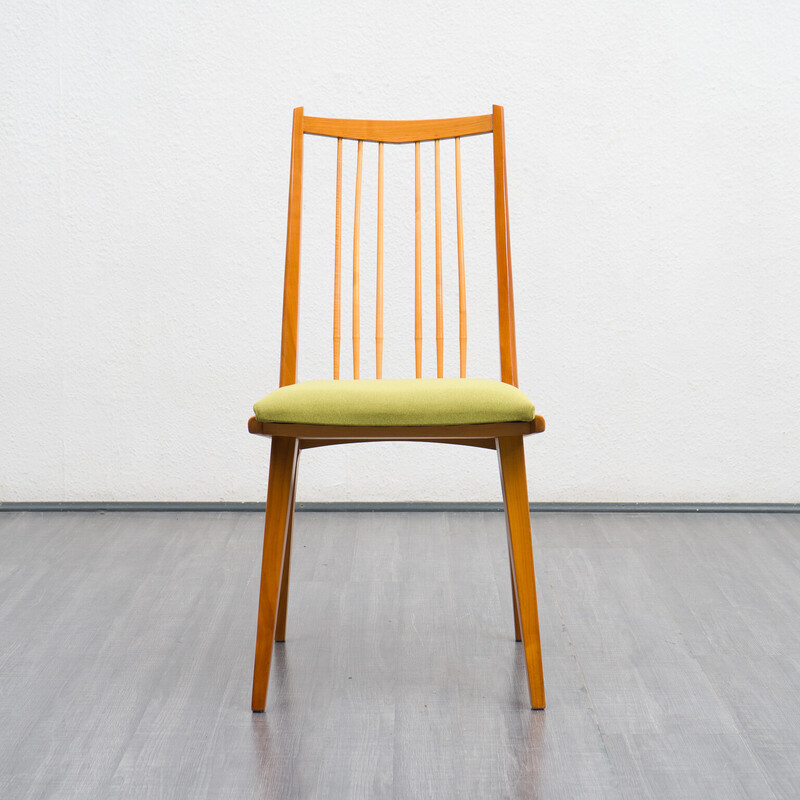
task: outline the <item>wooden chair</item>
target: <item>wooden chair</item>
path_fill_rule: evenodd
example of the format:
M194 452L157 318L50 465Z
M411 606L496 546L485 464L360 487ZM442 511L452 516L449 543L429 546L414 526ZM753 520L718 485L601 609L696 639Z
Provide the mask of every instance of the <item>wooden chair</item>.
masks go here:
M490 115L419 121L378 121L305 117L302 107L294 110L293 122L279 388L255 405L256 415L249 420L249 432L272 437L268 484L252 700L253 712L265 709L273 641L284 642L298 455L302 449L348 442L402 440L450 443L497 450L507 521L516 639L523 642L532 708L544 709L545 703L523 436L545 430L544 421L518 387L508 213L503 108L495 105ZM296 383L303 150L304 134L338 138L337 159L333 358L334 380ZM493 135L494 185L501 381L466 380L466 309L461 185L461 136ZM383 179L384 143L415 143L415 335L416 379L382 381L383 325ZM376 380L359 380L359 256L358 251L363 142L377 142L378 168L376 339ZM459 286L460 379L443 379L443 350L440 139L454 139ZM421 299L420 142L435 142L435 190L437 379L421 380L422 330ZM354 381L340 381L342 139L357 140L353 266L353 327Z

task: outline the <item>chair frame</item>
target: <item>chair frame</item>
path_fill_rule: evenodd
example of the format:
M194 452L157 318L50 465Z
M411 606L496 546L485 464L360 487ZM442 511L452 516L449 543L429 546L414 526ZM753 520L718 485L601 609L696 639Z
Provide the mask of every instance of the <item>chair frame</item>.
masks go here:
M545 699L523 436L544 431L545 420L538 415L530 422L435 426L345 426L269 423L249 419L248 432L272 438L268 483L252 697L252 711L261 712L265 707L274 640L285 641L291 550L298 459L301 449L365 441L409 440L456 444L497 450L506 517L516 641L522 641L526 662L531 708L544 709ZM302 107L294 109L293 122L282 323L280 387L296 383L302 189L303 135L310 134L372 142L409 143L491 133L493 137L494 183L501 381L517 386L517 367L510 248L503 107L495 105L491 115L447 119L412 121L381 121L306 117Z

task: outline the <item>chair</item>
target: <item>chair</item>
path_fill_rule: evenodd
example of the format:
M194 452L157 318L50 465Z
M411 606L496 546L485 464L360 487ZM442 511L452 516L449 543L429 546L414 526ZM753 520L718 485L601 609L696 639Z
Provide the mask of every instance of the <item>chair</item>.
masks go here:
M516 639L523 642L532 709L544 709L545 703L523 436L545 430L543 418L535 415L532 403L517 387L517 368L508 217L503 108L495 105L490 115L421 121L378 121L306 117L302 108L294 109L285 268L279 388L256 403L248 426L250 433L272 437L269 471L252 698L253 712L265 709L273 641L284 642L298 455L303 449L352 442L402 440L450 443L492 449L498 453L507 524ZM334 289L333 379L296 383L303 150L305 134L337 138L337 163ZM461 136L493 135L494 190L501 380L466 379L466 310L461 183ZM398 380L382 379L383 331L383 175L385 143L415 145L415 343L416 377ZM363 142L377 143L378 175L376 314L376 379L359 380L359 237ZM460 378L443 378L443 350L440 139L454 139L459 288ZM420 143L431 141L435 148L435 187L437 379L422 379ZM353 380L340 380L342 139L357 140L353 262Z

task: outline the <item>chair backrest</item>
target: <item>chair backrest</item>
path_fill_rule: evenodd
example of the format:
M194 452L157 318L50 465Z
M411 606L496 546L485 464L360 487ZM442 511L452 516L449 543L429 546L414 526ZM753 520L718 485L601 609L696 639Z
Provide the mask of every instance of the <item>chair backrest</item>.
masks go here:
M460 138L467 136L493 134L494 194L501 381L517 386L517 367L508 210L503 107L495 105L490 115L445 119L410 121L389 121L334 119L305 116L302 107L294 109L292 140L283 308L280 386L296 383L302 199L303 135L334 137L338 140L337 157L333 346L334 379L339 379L341 339L341 299L342 139L357 140L353 252L352 333L354 377L359 378L360 321L359 300L359 247L363 142L378 143L377 271L376 282L376 377L382 377L383 338L383 144L415 144L415 340L416 378L422 377L422 283L420 142L434 141L435 147L436 320L437 376L443 378L443 333L440 139L454 139L459 290L459 340L461 377L466 377L466 350L467 342L464 239L463 235Z

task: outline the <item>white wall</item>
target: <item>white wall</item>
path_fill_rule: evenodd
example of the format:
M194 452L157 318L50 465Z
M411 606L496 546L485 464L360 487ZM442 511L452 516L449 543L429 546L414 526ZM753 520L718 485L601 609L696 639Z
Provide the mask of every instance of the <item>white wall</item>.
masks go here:
M800 5L757 0L726 3L556 2L506 5L436 2L360 4L208 2L202 3L42 2L5 0L0 12L0 500L255 500L264 497L268 442L245 433L251 403L276 385L292 106L303 104L314 115L400 118L488 113L492 103L505 104L520 380L548 421L548 431L527 443L532 499L551 501L800 501L799 347L800 335ZM436 446L364 445L305 453L298 496L304 500L499 500L494 455ZM303 301L329 334L331 244L325 229L310 222L305 231ZM302 324L301 378L329 368L330 354ZM491 273L468 270L473 311L493 308ZM494 340L471 345L471 365L497 364ZM309 279L312 264L329 277Z

